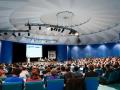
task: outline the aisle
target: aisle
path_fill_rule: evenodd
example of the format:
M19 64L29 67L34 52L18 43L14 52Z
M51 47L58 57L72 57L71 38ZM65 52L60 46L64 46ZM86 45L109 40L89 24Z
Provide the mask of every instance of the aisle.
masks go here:
M98 90L120 90L120 84L112 84L110 85L99 85Z

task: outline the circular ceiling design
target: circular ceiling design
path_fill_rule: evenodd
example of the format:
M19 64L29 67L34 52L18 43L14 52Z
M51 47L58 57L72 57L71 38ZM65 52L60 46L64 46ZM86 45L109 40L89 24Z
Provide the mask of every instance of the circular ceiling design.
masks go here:
M31 23L47 24L58 25L64 25L70 27L71 27L78 32L80 33L79 38L82 42L75 42L78 37L68 35L68 31L61 32L48 30L47 27L42 27L40 31L37 27L32 27L32 30L30 31L30 35L29 37L27 33L22 33L21 36L15 35L18 37L16 37L11 34L6 35L8 36L2 35L0 37L1 40L9 40L22 42L26 42L28 41L33 43L62 44L93 44L97 43L114 42L119 41L120 23L120 0L0 0L0 30L26 30L29 28L24 25L29 21Z
M73 28L77 26L79 26L83 23L89 22L87 21L91 18L90 17L81 15L79 14L75 15L77 14L74 14L74 12L66 11L59 11L61 12L56 12L47 14L40 17L40 19L43 23L55 25L66 26L71 27L72 25Z

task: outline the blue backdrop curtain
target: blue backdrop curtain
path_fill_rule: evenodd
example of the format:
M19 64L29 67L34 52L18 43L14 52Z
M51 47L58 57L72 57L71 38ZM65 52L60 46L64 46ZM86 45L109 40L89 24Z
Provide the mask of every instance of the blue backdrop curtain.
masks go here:
M67 46L65 45L57 45L57 60L59 61L63 61L67 60Z
M12 47L13 49L12 44L12 42L6 41L2 41L2 45L1 48L2 46L1 50L1 54L0 63L9 63L7 64L12 63L12 55L13 57L12 52Z
M70 53L71 58L76 59L82 58L93 57L111 57L115 56L119 57L120 55L120 44L118 43L110 43L106 44L101 44L87 45L72 45L68 46L69 48L68 53Z
M57 60L59 61L63 61L71 59L75 59L76 60L80 58L95 57L110 57L114 56L119 57L120 55L120 43L109 43L107 44L102 44L86 45L52 45L52 48L53 46L55 51L56 51ZM12 63L13 57L13 42L5 41L1 41L1 48L0 63ZM50 47L47 47L51 49L51 46L48 45ZM44 44L43 46L45 46ZM45 52L46 54L46 51Z

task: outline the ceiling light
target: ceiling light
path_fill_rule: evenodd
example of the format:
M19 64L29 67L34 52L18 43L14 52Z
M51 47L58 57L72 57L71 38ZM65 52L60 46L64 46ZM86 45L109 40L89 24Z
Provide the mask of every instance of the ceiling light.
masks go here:
M39 26L39 30L41 30L41 26Z
M19 31L18 36L21 36L21 33Z
M59 28L58 31L59 32L62 30Z
M51 27L51 31L53 31L55 29Z
M16 37L15 33L12 33L13 36Z
M28 36L30 36L30 32L28 32Z
M4 35L7 35L9 33L5 32L4 31Z
M77 32L76 31L75 36L79 36L79 33Z
M31 30L31 26L29 25L28 24L28 29Z
M55 26L54 31L57 31L57 28Z
M61 32L62 34L64 31L64 27Z

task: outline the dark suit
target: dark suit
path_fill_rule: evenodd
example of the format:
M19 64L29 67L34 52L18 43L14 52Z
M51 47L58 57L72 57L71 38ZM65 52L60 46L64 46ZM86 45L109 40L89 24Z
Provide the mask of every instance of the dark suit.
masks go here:
M74 78L69 78L71 79L67 80L65 88L65 90L84 90L84 79L83 78L79 78L73 77Z
M85 73L85 77L97 77L98 76L96 72L92 71L87 72Z
M64 76L64 80L66 84L67 81L68 80L73 77L73 73L71 72L67 72Z

